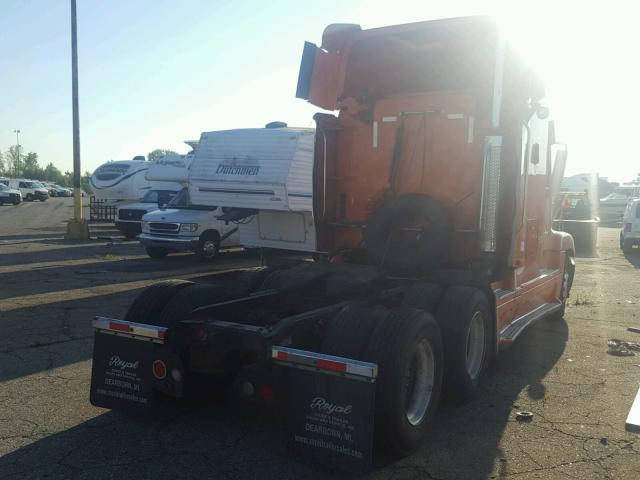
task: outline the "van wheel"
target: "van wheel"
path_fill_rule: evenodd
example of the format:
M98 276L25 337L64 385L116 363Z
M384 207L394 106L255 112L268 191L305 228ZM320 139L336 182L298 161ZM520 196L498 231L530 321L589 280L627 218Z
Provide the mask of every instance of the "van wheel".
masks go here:
M28 193L25 198L26 200L31 202L32 200L33 202L33 195L29 193Z
M621 246L623 253L628 254L632 252L632 250L633 246L631 241L629 240L622 240L622 246Z
M472 399L476 393L481 379L486 371L492 356L492 316L486 296L479 289L468 287L450 287L444 294L437 311L437 319L444 338L445 366L445 373L444 384L446 393L452 400L463 403Z
M216 257L218 253L220 242L219 237L216 233L208 232L203 234L200 239L196 248L196 254L201 260L208 261L213 261Z
M167 257L169 252L168 249L157 247L147 247L145 250L149 257L155 259L163 259Z
M376 395L375 426L376 440L384 446L391 454L403 456L408 454L419 446L426 434L439 402L443 373L443 350L439 326L432 316L426 312L402 307L390 310L388 315L379 324L372 334L365 353L365 359L377 364L379 369Z
M177 293L188 286L193 284L193 282L179 279L172 279L159 282L151 285L144 289L135 299L129 308L125 316L125 320L133 322L144 323L152 325L157 325L158 318L166 306Z

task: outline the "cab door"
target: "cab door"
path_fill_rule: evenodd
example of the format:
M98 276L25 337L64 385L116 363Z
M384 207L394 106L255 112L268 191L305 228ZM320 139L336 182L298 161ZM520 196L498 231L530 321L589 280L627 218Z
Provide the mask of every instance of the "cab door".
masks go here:
M549 149L550 120L546 114L534 113L522 129L522 151L518 216L516 220L518 225L514 239L512 264L515 268L516 297L519 297L516 318L541 305L544 301L542 293L536 291L538 281L549 273L544 261L546 241L550 234L550 207L551 201Z

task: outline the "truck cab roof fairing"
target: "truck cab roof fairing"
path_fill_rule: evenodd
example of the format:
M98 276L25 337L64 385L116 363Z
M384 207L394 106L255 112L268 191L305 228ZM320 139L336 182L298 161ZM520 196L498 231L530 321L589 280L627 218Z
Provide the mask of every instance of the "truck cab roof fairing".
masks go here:
M358 26L340 25L327 27L323 36L322 50L310 44L306 46L301 67L298 96L307 99L313 104L329 110L339 109L343 100L347 98L362 100L382 98L388 95L458 89L462 90L487 89L492 87L494 74L497 31L495 24L486 17L468 17L459 19L447 19L360 31ZM312 73L308 70L313 62Z

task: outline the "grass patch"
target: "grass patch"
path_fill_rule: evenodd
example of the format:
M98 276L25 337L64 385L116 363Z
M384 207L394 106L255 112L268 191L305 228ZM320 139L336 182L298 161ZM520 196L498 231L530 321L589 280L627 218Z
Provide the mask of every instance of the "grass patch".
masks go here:
M594 303L593 301L589 296L589 295L583 292L578 292L575 297L573 301L573 305L578 306L592 305Z

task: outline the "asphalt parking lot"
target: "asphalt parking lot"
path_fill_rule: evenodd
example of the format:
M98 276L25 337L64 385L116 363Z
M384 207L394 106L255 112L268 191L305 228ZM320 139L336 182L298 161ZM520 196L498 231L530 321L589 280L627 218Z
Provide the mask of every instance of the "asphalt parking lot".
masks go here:
M287 448L281 413L258 411L231 402L186 409L171 406L143 418L93 407L88 400L93 335L90 321L97 314L121 318L135 295L145 286L160 279L205 277L220 271L258 264L255 257L241 252L223 254L214 264L202 264L190 255L171 256L165 260L150 260L136 242L107 239L113 233L103 227L92 228L92 234L104 238L81 242L64 242L64 221L72 214L72 200L55 198L45 202L0 207L0 478L187 478L262 479L341 478L346 476L314 466L292 455ZM640 342L640 334L626 332L627 326L640 326L640 252L625 257L618 248L617 229L600 228L597 256L578 259L575 284L564 321L546 320L535 325L498 359L478 398L464 407L443 405L425 445L412 456L395 462L380 455L371 478L471 479L512 478L638 479L640 470L640 435L625 432L624 422L640 382L640 356L617 357L606 354L606 341L612 337ZM533 411L533 420L527 424L515 421L517 410Z

